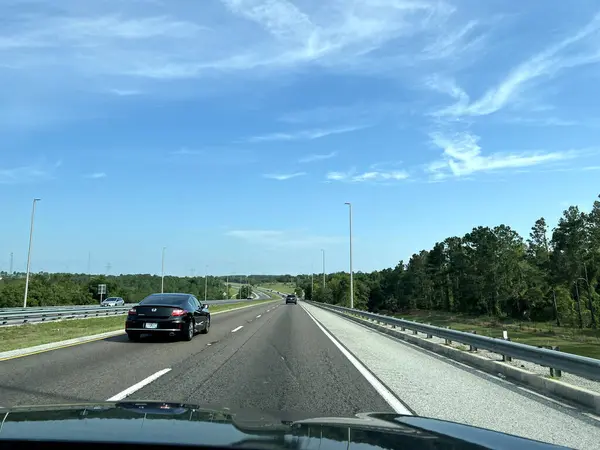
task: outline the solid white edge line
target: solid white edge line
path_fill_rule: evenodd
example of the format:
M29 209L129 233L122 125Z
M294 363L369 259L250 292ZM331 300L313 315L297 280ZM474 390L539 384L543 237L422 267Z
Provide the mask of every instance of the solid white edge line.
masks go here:
M396 397L393 393L378 380L366 367L337 341L313 316L303 305L301 305L304 310L320 329L333 343L371 385L381 396L397 413L407 415L413 415Z
M243 328L243 326L240 326L236 328L231 331L233 333L234 333Z
M137 391L170 371L171 371L171 368L167 368L157 372L141 381L110 398L105 401L118 401L123 399Z

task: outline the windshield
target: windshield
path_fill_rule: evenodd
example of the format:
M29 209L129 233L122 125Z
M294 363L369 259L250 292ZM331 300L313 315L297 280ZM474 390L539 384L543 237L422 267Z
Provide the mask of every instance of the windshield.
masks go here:
M397 0L0 0L0 407L75 404L109 400L151 400L267 413L282 418L348 417L373 412L429 417L575 448L600 448L600 23L600 1Z

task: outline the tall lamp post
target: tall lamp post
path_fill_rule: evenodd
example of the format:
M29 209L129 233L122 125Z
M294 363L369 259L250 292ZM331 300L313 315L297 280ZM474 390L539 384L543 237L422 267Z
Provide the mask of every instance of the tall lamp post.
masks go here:
M207 297L207 287L208 265L206 265L205 268L205 288L204 297L205 303L206 305Z
M326 280L325 269L325 250L323 249L321 249L322 255L322 263L323 281L323 289L325 289Z
M161 294L164 293L164 269L165 253L166 247L163 247L162 250L162 254L161 273Z
M350 277L350 308L353 309L354 305L354 295L353 278L352 255L352 204L349 202L344 203L349 206L349 252Z
M35 215L36 203L42 199L37 198L33 199L32 209L29 241L27 263L26 278L26 282L24 296L24 300L23 307L25 308L27 305L28 292L28 288L30 272L30 263L31 257L32 241L34 225L34 219Z

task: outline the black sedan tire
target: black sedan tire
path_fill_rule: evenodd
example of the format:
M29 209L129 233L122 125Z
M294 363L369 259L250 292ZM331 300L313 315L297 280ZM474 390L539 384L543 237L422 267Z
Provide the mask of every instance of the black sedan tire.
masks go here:
M195 333L195 329L194 322L190 320L190 322L188 322L188 326L182 331L182 336L183 340L187 341L191 341L193 338Z
M210 324L210 318L207 318L206 323L204 328L201 332L201 334L207 334L209 332Z
M141 333L137 332L129 331L131 332L127 332L128 337L130 341L138 342L141 338Z

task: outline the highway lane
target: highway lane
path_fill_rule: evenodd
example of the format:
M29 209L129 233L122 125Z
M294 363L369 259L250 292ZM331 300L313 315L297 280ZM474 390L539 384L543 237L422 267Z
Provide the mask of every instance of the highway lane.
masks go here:
M312 319L297 305L279 304L272 314L249 324L239 331L228 341L227 346L215 345L203 352L198 360L186 360L159 379L133 394L130 398L147 400L168 398L175 401L204 404L235 409L253 409L280 415L282 411L290 418L325 416L346 416L369 411L393 411L390 407L333 343L321 331Z
M125 334L98 341L4 361L0 362L0 405L4 407L18 405L52 404L98 400L103 401L161 369L166 365L175 365L189 358L193 359L213 343L220 342L225 346L233 328L255 320L257 315L266 315L280 302L270 302L213 315L210 332L206 335L198 334L191 342L177 341L166 339L145 339L138 343L130 342Z

